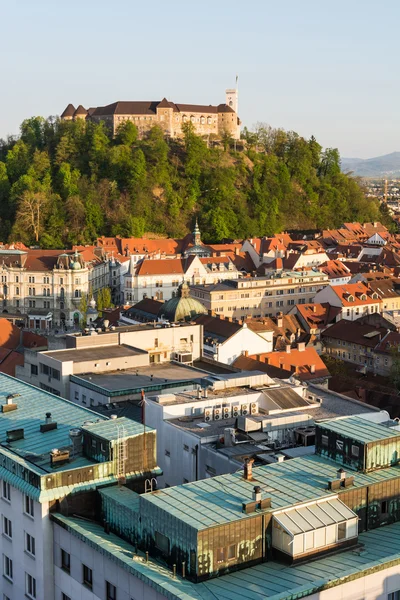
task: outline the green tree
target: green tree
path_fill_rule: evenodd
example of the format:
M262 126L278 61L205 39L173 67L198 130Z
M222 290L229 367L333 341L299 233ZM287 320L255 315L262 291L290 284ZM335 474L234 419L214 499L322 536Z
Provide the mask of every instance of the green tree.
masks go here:
M96 302L97 306L97 309L99 313L103 311L104 309L113 307L112 306L111 295L111 291L109 287L105 287L100 289L97 294Z

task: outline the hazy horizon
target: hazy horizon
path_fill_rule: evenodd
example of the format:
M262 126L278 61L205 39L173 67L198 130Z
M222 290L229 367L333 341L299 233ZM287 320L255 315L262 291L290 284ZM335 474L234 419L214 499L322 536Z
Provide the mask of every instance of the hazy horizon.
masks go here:
M224 89L235 86L235 76L239 74L239 114L243 125L251 128L258 121L297 132L308 139L313 134L324 147L337 147L344 158L372 158L397 151L400 127L397 115L397 98L400 85L395 75L400 44L396 29L400 6L393 0L387 0L384 11L371 0L362 2L338 0L332 9L314 0L306 0L302 3L291 0L278 4L270 0L231 1L229 5L204 0L200 6L177 0L167 4L155 0L149 9L144 5L121 0L116 7L102 0L70 1L67 5L41 0L34 3L21 0L3 7L3 46L7 51L1 67L3 85L0 96L0 137L17 134L20 122L32 116L60 115L68 103L99 106L119 100L161 100L164 96L176 102L202 104L217 104L224 101Z

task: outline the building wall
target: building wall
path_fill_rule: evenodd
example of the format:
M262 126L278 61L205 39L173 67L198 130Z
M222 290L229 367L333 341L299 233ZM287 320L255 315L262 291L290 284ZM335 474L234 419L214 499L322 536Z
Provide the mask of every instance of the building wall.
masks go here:
M24 494L15 488L11 486L11 502L7 502L3 497L0 498L1 526L3 531L3 518L7 517L12 523L12 540L0 535L0 554L9 557L13 562L13 583L11 583L3 576L0 590L12 599L25 598L25 574L29 573L36 581L36 595L38 599L59 600L54 598L54 583L52 569L48 566L52 564L53 540L51 525L48 517L49 507L48 503L42 504L34 502L33 517L24 514ZM35 538L35 556L33 557L25 551L26 545L25 538L27 533ZM4 482L0 481L1 487Z
M389 594L400 590L400 577L399 566L397 565L353 580L330 588L317 593L306 596L307 600L389 600Z
M120 344L124 344L147 351L150 354L159 354L161 363L170 361L172 353L179 351L187 351L192 352L193 360L200 358L202 353L201 349L203 336L201 325L189 325L181 327L164 327L124 332L120 332Z
M49 600L61 600L63 592L73 600L104 600L106 591L106 580L117 586L117 600L161 600L164 596L130 573L111 560L72 535L57 524L53 523L54 541L54 551L52 559L54 563L54 596L49 596ZM89 590L82 582L83 563L93 570L93 591ZM71 562L70 574L61 569L61 548L69 553ZM43 595L43 600L48 600Z
M264 338L250 330L245 324L237 333L222 344L217 345L216 350L217 350L215 359L218 361L229 365L233 363L243 352L251 350L251 354L259 354L273 351L273 332L265 332L265 334L269 334L267 339Z
M328 276L321 273L318 277L296 276L266 280L261 278L245 280L239 280L236 288L213 291L197 286L191 288L191 295L202 302L208 310L212 310L225 316L242 319L248 316L254 317L275 316L280 312L286 314L297 304L312 303L319 290L329 285Z

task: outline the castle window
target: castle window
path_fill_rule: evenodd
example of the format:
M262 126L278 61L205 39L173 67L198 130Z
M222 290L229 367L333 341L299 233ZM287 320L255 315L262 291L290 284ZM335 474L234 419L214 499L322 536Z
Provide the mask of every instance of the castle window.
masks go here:
M207 119L208 124L211 124L212 123L212 119L213 118L209 117Z
M204 124L205 122L205 118L203 115L200 119L201 123Z
M191 115L190 120L191 122L195 122L196 119L195 118L193 115Z

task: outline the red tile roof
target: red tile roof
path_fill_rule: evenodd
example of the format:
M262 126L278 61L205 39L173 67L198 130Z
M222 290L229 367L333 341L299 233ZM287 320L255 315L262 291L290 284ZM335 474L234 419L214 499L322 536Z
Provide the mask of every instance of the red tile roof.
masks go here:
M380 304L381 300L372 297L375 293L370 290L365 284L359 282L354 284L348 284L331 286L331 288L339 298L341 301L343 306L350 307L350 306L365 305L373 303ZM364 295L366 299L362 299Z
M297 377L302 380L307 380L326 377L330 376L329 371L315 349L310 347L303 350L293 349L288 352L284 351L280 352L278 351L250 356L250 358L258 358L272 366L296 373Z
M312 303L308 304L297 304L297 311L308 325L312 329L319 329L326 328L329 324L334 322L336 318L341 312L341 308L332 306L328 303Z

